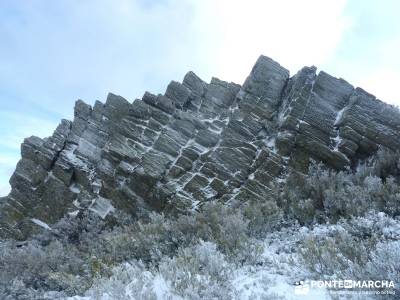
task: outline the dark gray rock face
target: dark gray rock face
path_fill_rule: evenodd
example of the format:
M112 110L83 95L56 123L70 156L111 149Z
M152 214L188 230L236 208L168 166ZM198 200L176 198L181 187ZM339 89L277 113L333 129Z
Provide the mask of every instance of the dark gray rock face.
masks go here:
M341 79L335 78L321 71L317 74L315 67L305 67L290 79L288 71L270 58L260 56L243 86L213 78L208 84L189 71L182 83L171 81L164 95L156 95L146 92L142 98L131 103L117 95L109 94L105 103L98 102L92 107L80 100L76 102L73 122L63 120L51 137L44 139L34 137L26 138L21 147L21 159L10 181L13 190L7 197L0 199L0 236L22 238L34 233L36 225L28 219L37 219L50 224L68 213L74 215L81 209L89 209L104 217L115 209L121 209L138 216L150 210L169 210L184 211L195 208L204 201L215 199L222 201L257 199L261 201L271 192L270 181L282 179L290 167L300 171L306 170L311 159L323 162L332 168L341 169L371 155L381 146L396 150L400 147L400 114L397 109L378 100L373 96Z

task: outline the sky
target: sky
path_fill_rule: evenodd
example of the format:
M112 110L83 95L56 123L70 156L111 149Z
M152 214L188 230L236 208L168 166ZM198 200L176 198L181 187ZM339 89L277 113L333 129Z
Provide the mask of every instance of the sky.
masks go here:
M400 94L396 85L400 82L400 17L400 1L394 0L279 0L57 0L32 0L28 1L0 0L0 196L9 193L8 181L20 156L20 145L25 137L35 135L42 138L51 135L61 118L72 119L74 102L79 98L92 105L97 100L104 102L108 92L121 95L130 101L141 97L145 91L162 94L171 80L181 80L187 71L191 70L208 82L213 77L242 84L258 56L262 53L272 58L295 74L301 67L313 65L337 77L341 77L391 104L400 105Z

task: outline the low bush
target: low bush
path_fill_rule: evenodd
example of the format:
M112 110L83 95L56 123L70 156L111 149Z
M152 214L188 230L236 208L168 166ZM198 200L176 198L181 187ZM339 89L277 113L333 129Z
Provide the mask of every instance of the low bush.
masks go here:
M400 220L393 219L382 213L375 214L371 213L364 217L352 218L349 220L341 220L335 225L321 225L316 227L304 236L300 251L301 263L305 266L313 273L316 278L321 280L328 279L377 280L390 280L394 281L396 295L400 292L399 288L400 280Z
M232 289L229 284L227 271L245 265L257 266L264 249L262 239L270 233L297 222L318 229L321 223L331 224L324 234L317 230L304 237L300 252L303 264L317 276L362 276L377 278L382 275L399 278L398 255L400 223L395 217L400 215L399 154L388 151L379 151L375 158L360 165L356 171L348 170L336 172L317 164L311 165L308 175L292 172L284 185L277 184L272 187L275 191L268 199L228 205L214 201L203 203L199 210L173 216L153 213L139 220L118 212L104 220L89 211L82 211L75 217L67 217L54 224L51 231L45 231L22 244L11 241L2 241L0 245L0 299L56 299L63 296L106 292L100 285L107 284L113 299L124 299L121 290L124 286L132 293L141 293L143 300L156 298L150 285L157 282L170 286L176 295L183 298L226 298Z
M231 299L231 288L228 279L232 271L223 254L217 250L217 246L213 243L200 241L197 245L187 248L182 248L174 258L165 258L161 263L159 267L159 272L167 282L170 282L177 294L186 299Z
M287 183L280 193L278 202L287 214L294 217L302 224L308 224L326 222L337 222L341 217L349 218L353 216L362 216L371 211L381 211L393 216L400 216L400 188L398 176L400 172L399 153L381 149L372 159L361 163L356 170L335 171L327 168L323 165L314 163L310 166L308 174L301 174L297 172L292 172L287 179Z
M244 217L241 209L234 209L217 202L211 202L205 204L200 211L187 215L180 215L176 217L167 217L161 214L151 213L147 219L127 222L120 224L115 222L107 223L95 215L89 212L84 212L75 218L69 217L61 220L53 226L51 231L46 231L23 244L19 245L11 241L4 244L0 249L0 268L5 271L0 275L0 290L7 288L14 284L24 284L26 290L31 289L39 293L49 291L62 291L67 295L81 294L86 290L100 277L108 277L115 266L127 261L141 261L148 267L154 267L158 268L161 261L166 264L166 258L180 257L186 255L178 249L190 249L202 241L209 247L213 247L231 263L238 264L255 261L262 250L260 243L250 236L249 223L260 222L255 215L250 221Z
M277 204L277 202L269 199L264 202L253 201L249 201L243 208L243 212L244 216L249 222L248 226L249 234L252 236L259 238L263 237L269 232L279 229L283 222L284 214L281 208Z

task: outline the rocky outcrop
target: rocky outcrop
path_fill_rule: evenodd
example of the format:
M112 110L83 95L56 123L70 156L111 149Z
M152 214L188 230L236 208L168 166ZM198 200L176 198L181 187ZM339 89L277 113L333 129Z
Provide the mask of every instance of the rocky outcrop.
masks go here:
M306 67L290 78L288 71L270 58L260 56L243 86L213 78L208 84L191 72L187 73L182 83L171 81L164 95L156 95L146 92L143 97L130 103L120 96L109 94L105 103L98 102L92 107L80 100L76 102L73 122L63 120L51 137L44 139L34 137L26 138L21 147L22 156L10 181L12 192L0 202L0 236L22 238L32 233L36 226L30 219L38 220L51 224L67 213L74 215L81 209L89 209L104 217L116 208L138 216L151 210L182 210L194 209L204 201L215 199L222 201L256 199L261 201L271 192L270 181L282 179L290 168L305 172L311 160L321 161L333 168L340 169L355 165L358 160L371 156L380 146L396 150L400 145L400 115L397 109L380 101L360 88L355 88L342 79L335 78L321 71L317 74L316 67Z

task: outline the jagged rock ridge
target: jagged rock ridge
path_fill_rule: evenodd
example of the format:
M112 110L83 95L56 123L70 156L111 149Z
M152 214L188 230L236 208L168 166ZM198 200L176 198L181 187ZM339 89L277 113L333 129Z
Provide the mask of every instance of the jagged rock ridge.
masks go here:
M67 213L74 215L80 209L90 209L105 217L114 207L138 215L149 210L184 210L196 208L201 202L217 198L222 201L256 199L262 201L271 191L269 185L272 180L283 179L290 168L305 172L311 159L321 161L335 169L350 167L358 161L371 155L381 146L396 150L400 145L400 115L397 109L380 101L360 88L355 88L342 79L337 79L322 71L317 74L315 67L306 67L290 78L289 71L268 57L260 56L243 86L213 78L208 85L192 72L187 73L182 83L171 81L164 95L156 95L146 92L142 98L130 103L122 97L109 94L105 104L98 101L91 107L80 100L76 101L74 121L63 120L52 136L46 139L34 137L26 138L21 147L22 156L10 181L13 190L0 203L0 236L25 237L33 230L32 218L51 224Z

